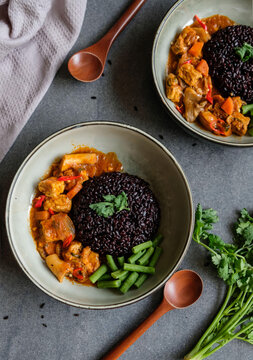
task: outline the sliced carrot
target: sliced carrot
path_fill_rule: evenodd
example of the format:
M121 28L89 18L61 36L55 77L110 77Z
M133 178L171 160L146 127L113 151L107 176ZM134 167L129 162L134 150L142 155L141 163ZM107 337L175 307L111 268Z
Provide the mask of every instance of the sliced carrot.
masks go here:
M221 107L227 114L231 115L233 113L234 109L234 103L231 97L228 97L225 101Z
M67 194L67 196L70 200L71 199L82 189L82 185L81 183L77 183Z
M198 65L197 64L196 70L203 74L206 78L208 75L209 71L209 67L207 63L203 58Z
M189 52L192 56L197 57L201 56L201 52L204 44L204 42L195 42L191 48L190 48L188 52Z
M50 215L48 211L36 211L35 214L35 219L39 221L41 221L49 219Z

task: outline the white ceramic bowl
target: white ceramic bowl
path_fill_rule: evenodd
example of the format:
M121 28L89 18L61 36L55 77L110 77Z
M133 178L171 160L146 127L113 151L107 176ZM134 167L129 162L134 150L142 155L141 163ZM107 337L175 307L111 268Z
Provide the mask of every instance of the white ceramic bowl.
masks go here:
M12 183L7 200L6 215L6 225L9 241L13 252L19 264L28 277L42 290L49 295L67 304L85 308L101 309L121 306L132 303L143 298L156 290L163 285L179 264L185 254L191 239L193 220L192 198L188 183L180 167L174 158L166 148L156 140L144 132L129 126L116 123L104 122L91 122L71 126L56 133L46 139L31 152L20 167ZM47 267L37 251L29 227L29 213L34 192L39 179L46 171L55 158L60 157L64 154L73 151L74 145L85 145L93 147L104 152L116 152L126 171L139 176L149 182L160 204L161 210L161 221L160 232L165 236L162 246L164 251L158 263L156 274L148 279L141 288L131 290L123 296L119 291L73 284L66 279L60 284Z
M171 42L175 39L176 35L181 32L183 28L193 22L193 18L196 14L201 18L207 17L215 14L226 15L237 23L247 25L253 26L252 4L251 0L193 0L179 0L172 6L163 19L156 34L153 46L152 57L152 68L154 80L158 93L163 103L167 109L172 115L174 119L188 131L213 142L234 146L253 146L253 138L247 135L242 137L234 135L227 137L217 136L202 128L196 123L188 123L176 109L174 103L167 99L165 92L165 86L166 68L170 46Z

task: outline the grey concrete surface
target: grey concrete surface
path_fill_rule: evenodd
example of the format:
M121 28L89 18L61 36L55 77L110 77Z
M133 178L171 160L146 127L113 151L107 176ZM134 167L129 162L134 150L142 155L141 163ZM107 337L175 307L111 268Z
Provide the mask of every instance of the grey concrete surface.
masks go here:
M28 279L17 264L10 250L4 227L4 212L6 196L12 179L20 164L33 148L50 134L71 124L93 120L111 120L133 125L149 133L162 142L179 161L190 183L195 205L199 202L205 207L212 207L218 210L222 222L216 226L216 230L226 241L231 237L230 224L236 217L240 209L245 207L253 211L252 148L236 149L204 142L185 133L170 117L163 108L157 96L153 83L151 69L151 50L155 32L163 16L172 4L171 0L150 0L120 36L110 51L109 58L111 62L106 65L104 77L92 84L82 84L71 78L67 71L67 59L58 72L49 90L0 166L1 241L0 270L0 360L26 360L35 359L66 360L96 360L101 358L109 349L130 332L154 310L161 300L162 290L142 301L126 307L113 310L101 311L80 310L63 304L47 296ZM180 268L190 268L199 272L204 279L204 292L200 300L189 309L168 313L156 323L122 356L122 360L180 360L191 349L213 317L223 297L225 289L224 283L217 278L215 270L208 263L205 251L193 242ZM89 0L81 34L70 53L87 46L99 39L130 2L130 0ZM252 346L235 340L209 359L251 360L253 356Z

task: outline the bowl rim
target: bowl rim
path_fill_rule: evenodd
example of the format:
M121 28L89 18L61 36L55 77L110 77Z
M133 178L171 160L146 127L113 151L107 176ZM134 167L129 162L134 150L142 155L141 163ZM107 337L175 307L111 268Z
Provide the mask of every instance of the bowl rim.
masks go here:
M41 290L48 295L57 300L64 303L78 308L91 309L110 309L117 308L132 304L145 298L161 288L179 266L185 256L190 244L193 231L194 217L193 203L191 191L188 181L181 167L175 158L165 146L152 136L145 132L139 129L129 125L116 122L104 121L89 121L75 124L64 128L48 136L33 149L24 160L18 169L12 181L8 194L5 212L5 222L8 240L15 258L21 268L30 280ZM36 280L33 276L26 268L19 257L19 255L12 240L10 228L11 228L10 221L10 204L15 186L21 172L33 155L42 147L52 139L59 135L74 129L89 126L93 126L95 125L106 125L118 127L130 130L138 133L150 140L160 147L173 162L183 179L188 195L187 199L189 203L190 211L190 223L185 244L180 256L177 262L171 271L153 288L147 291L143 294L133 299L118 304L102 305L88 305L69 300L67 300L45 288L43 284Z
M199 129L193 127L180 115L172 111L168 103L164 98L164 94L160 91L156 75L155 64L155 55L156 55L159 38L165 24L176 8L182 3L187 0L179 0L171 6L164 16L156 32L153 43L151 60L152 64L152 70L153 78L157 92L166 109L173 118L175 120L179 121L179 123L183 128L191 133L193 133L199 137L204 138L205 140L226 146L239 147L252 147L253 143L248 143L228 142L230 141L225 142L220 138L213 138L208 134L206 134Z

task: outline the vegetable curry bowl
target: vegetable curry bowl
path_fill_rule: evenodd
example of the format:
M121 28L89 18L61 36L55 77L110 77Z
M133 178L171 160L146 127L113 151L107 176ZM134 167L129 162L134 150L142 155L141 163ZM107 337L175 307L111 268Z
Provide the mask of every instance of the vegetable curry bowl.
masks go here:
M238 146L253 146L253 31L251 13L251 0L234 1L226 0L221 2L217 0L211 2L206 0L184 0L176 3L169 11L160 25L154 42L152 63L155 83L159 94L163 102L172 115L188 130L209 140L224 144Z
M186 178L176 161L166 148L148 134L126 125L104 122L94 122L76 125L60 131L42 142L24 161L13 180L8 197L6 211L6 224L8 236L14 255L24 271L35 284L49 295L70 305L87 308L101 309L126 305L143 298L163 285L181 261L188 247L192 230L192 202L190 190ZM182 216L185 222L182 227Z

